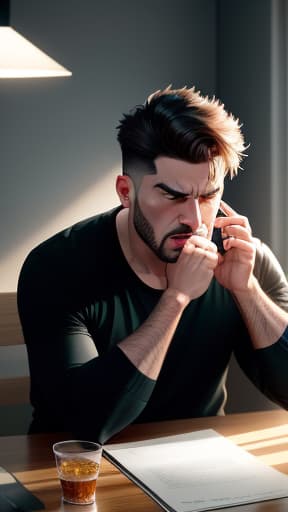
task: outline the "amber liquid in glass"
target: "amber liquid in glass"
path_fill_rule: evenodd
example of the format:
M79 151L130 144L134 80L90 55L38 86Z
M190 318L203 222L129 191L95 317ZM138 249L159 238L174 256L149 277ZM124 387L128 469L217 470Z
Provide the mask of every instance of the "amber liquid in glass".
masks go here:
M89 504L94 502L95 500L96 485L99 467L99 464L93 461L83 458L77 458L73 459L67 459L61 462L59 469L60 477L64 500L71 503L84 504Z

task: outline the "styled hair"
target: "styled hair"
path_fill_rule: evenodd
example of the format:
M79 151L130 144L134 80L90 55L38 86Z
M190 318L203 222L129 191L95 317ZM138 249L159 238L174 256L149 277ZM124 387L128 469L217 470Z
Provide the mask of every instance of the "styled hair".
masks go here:
M169 86L150 95L145 103L137 106L120 120L118 127L118 139L122 152L123 174L129 175L133 179L139 176L156 173L155 159L160 156L165 156L179 159L193 163L210 162L210 178L215 177L217 170L222 171L225 175L230 173L231 178L236 175L245 150L244 140L239 122L233 115L225 110L224 105L218 100L202 96L200 92L192 88L173 89Z

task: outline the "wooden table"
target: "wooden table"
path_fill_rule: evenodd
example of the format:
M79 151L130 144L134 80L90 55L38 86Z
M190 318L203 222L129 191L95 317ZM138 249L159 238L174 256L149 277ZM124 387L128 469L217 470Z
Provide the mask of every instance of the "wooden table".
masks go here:
M281 410L239 414L218 417L200 418L130 426L108 442L124 442L193 431L208 428L212 428L235 442L278 470L288 474L288 412ZM45 505L47 511L60 512L91 512L97 509L92 506L79 506L62 504L60 486L57 477L52 449L52 444L57 440L68 439L64 434L40 434L42 435L0 437L0 464L10 471L32 492L39 497ZM98 512L158 512L162 509L156 504L108 462L102 458L100 475L97 484L97 506ZM288 512L288 498L283 499L224 509L233 512Z

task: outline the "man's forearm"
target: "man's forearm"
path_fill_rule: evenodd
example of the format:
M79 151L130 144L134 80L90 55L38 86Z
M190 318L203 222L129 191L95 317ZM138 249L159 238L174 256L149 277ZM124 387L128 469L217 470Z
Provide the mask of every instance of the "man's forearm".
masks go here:
M278 306L265 294L256 278L253 276L251 280L251 285L246 292L239 292L234 294L235 298L252 340L253 344L256 349L268 347L276 342L282 335L288 324L288 313L284 311Z
M156 380L161 369L166 354L182 314L187 304L187 297L183 294L174 290L166 289L154 310L143 324L132 334L119 344L119 348L123 351L128 358L143 374L152 379Z

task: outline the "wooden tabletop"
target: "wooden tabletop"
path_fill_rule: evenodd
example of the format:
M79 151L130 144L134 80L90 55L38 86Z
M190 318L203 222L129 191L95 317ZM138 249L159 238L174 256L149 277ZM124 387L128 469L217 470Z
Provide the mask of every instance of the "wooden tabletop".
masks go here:
M124 442L189 432L207 428L213 428L268 464L283 472L288 474L288 412L281 410L239 414L218 417L201 418L136 425L128 427L108 442ZM96 511L96 506L81 506L62 504L60 486L57 476L52 449L52 444L57 441L69 438L69 436L61 434L39 434L31 436L22 436L0 437L0 465L13 472L18 479L45 504L45 510L53 512L89 512ZM107 461L102 458L100 474L97 484L97 512L160 512L161 508L125 477ZM288 512L288 498L271 501L230 508L225 508L226 512Z

